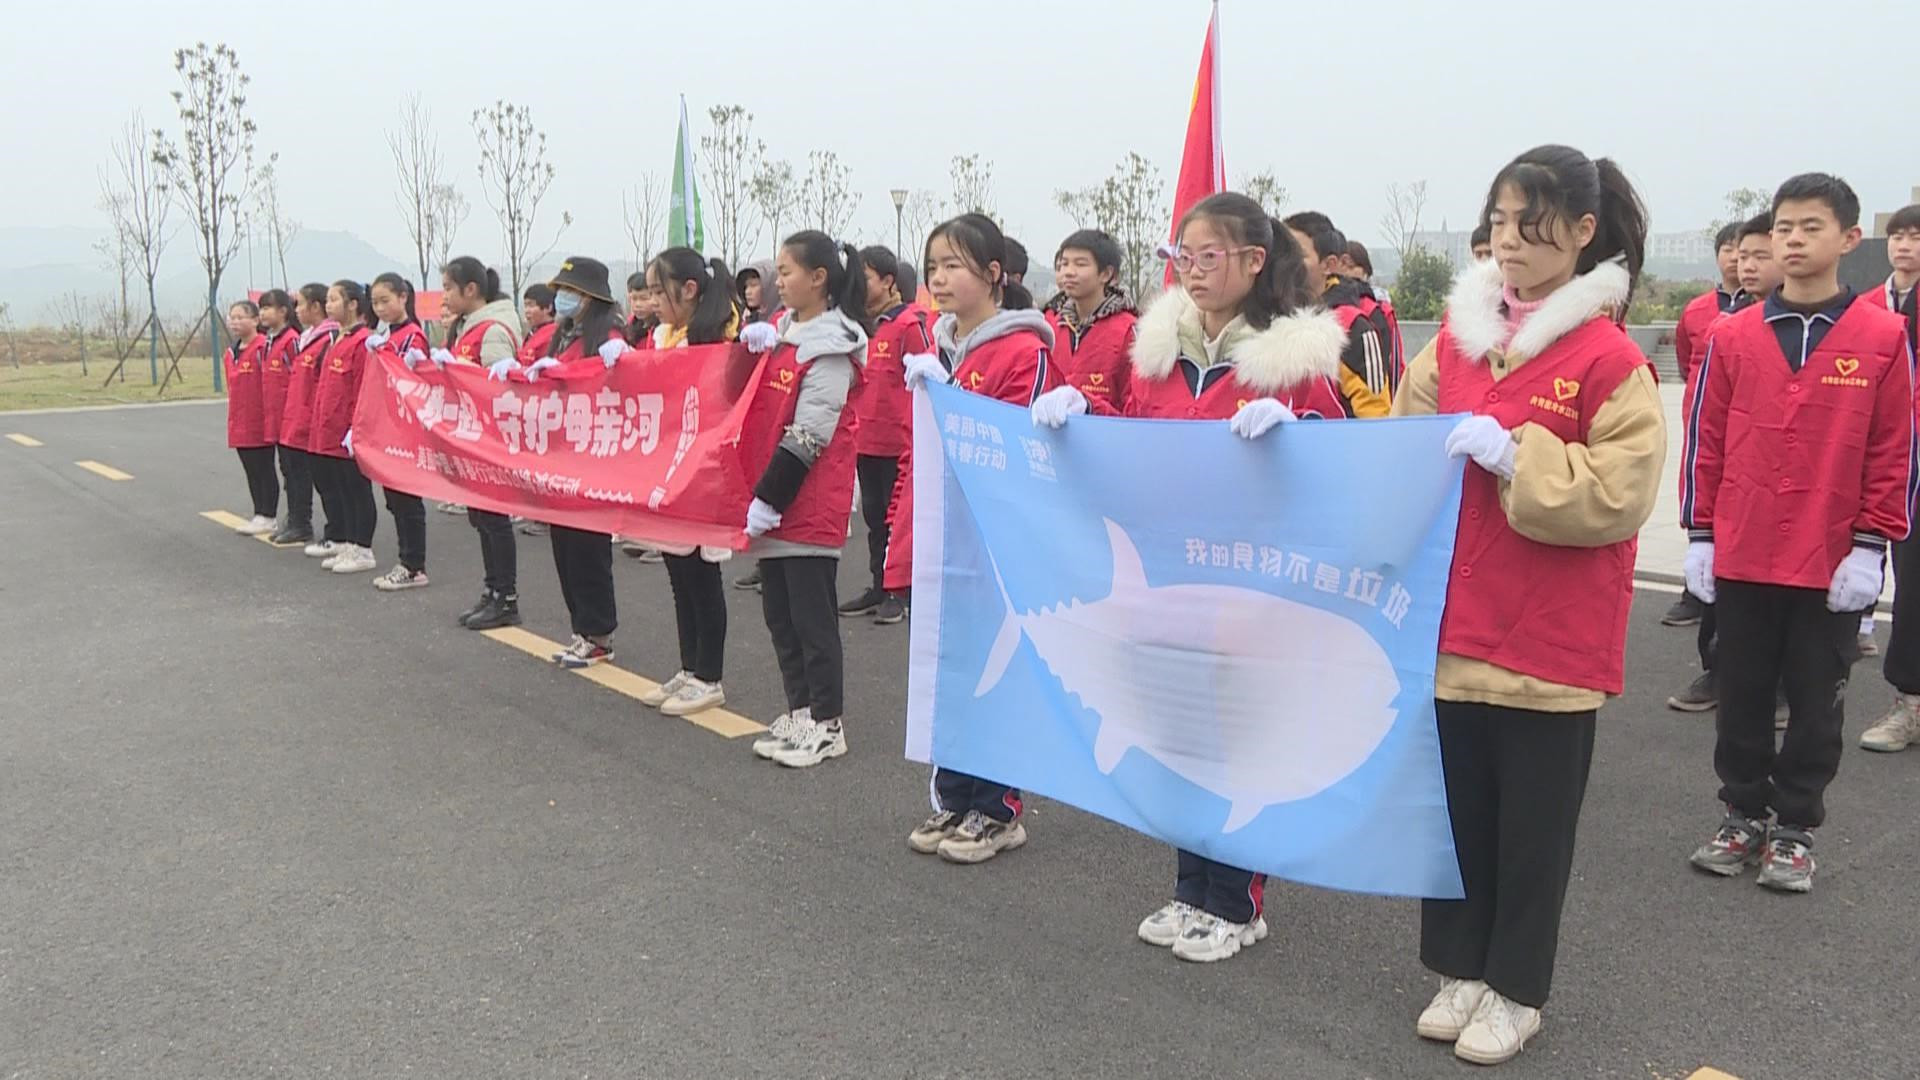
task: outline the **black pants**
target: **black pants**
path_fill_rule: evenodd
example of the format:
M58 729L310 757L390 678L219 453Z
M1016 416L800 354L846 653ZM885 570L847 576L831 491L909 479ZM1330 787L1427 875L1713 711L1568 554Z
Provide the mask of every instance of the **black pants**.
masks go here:
M311 531L314 490L313 478L307 452L280 444L277 450L287 501L287 526L292 529Z
M247 481L254 515L271 519L277 517L280 488L274 469L275 446L243 447L237 450Z
M1892 629L1884 660L1884 673L1889 683L1902 694L1920 694L1920 539L1911 539L1895 544L1893 557L1895 578ZM1914 589L1905 588L1909 579L1914 582Z
M763 557L758 564L763 578L762 593L763 612L772 640L789 710L810 709L815 721L842 719L844 670L836 590L838 558L823 556Z
M1714 670L1717 653L1717 613L1715 604L1702 603L1702 617L1698 625L1697 646L1703 672Z
M1824 590L1722 580L1717 581L1717 606L1727 618L1720 629L1715 770L1722 783L1719 799L1748 817L1763 820L1771 808L1780 824L1810 829L1824 823L1824 791L1835 776L1841 758L1845 689L1851 664L1857 657L1858 613L1829 612ZM1791 717L1776 752L1774 722L1775 688L1783 690Z
M326 542L349 543L348 512L343 503L343 494L338 473L331 465L336 459L303 451L314 489L317 494L326 518L321 535Z
M1263 910L1264 875L1230 866L1182 849L1177 849L1177 865L1174 899L1230 922L1244 924L1261 915Z
M393 517L397 540L399 562L409 570L417 573L425 571L427 550L426 527L426 507L422 497L388 488L384 490L385 505Z
M485 577L484 588L496 595L510 599L517 599L517 545L510 517L504 514L469 508L467 512L468 521L478 534L481 550Z
M1421 962L1443 977L1483 980L1506 997L1527 1006L1541 1007L1548 998L1556 955L1560 922L1574 853L1576 829L1593 753L1597 713L1545 713L1486 705L1436 702L1438 730L1450 817L1465 894L1463 900L1427 900L1422 903Z
M681 669L704 682L716 683L722 680L728 617L724 586L719 564L708 561L697 552L689 555L663 555L674 602Z
M1018 789L946 768L936 768L933 782L936 801L940 809L964 815L969 811L976 811L999 822L1010 822L1023 811L1023 801Z
M900 459L892 456L859 455L856 460L856 473L860 490L861 514L867 530L872 588L875 592L883 592L883 572L889 537L888 513L895 484L899 475Z
M328 475L343 519L341 541L370 549L377 526L377 509L373 494L373 485L351 458L314 455L314 465L322 472ZM328 532L333 532L333 512L329 510Z
M579 530L555 524L550 527L550 540L563 597L569 613L572 632L583 637L604 638L612 635L617 627L617 615L612 568L612 543L610 534Z

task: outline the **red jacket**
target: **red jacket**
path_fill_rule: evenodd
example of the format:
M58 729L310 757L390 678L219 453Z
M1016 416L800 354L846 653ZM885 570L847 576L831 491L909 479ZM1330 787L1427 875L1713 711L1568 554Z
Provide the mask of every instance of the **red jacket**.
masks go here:
M264 335L256 333L248 343L231 345L224 358L228 388L228 445L233 448L249 448L273 445L266 435L263 396L268 342Z
M1898 306L1894 282L1891 276L1885 283L1861 296L1862 300L1900 316L1905 324L1910 348L1920 353L1920 309L1920 299L1910 294L1904 311ZM1916 384L1916 407L1920 409L1920 384ZM1920 285L1916 285L1915 290L1920 292Z
M930 321L925 310L906 303L881 316L869 343L867 367L852 406L860 421L855 437L856 452L863 456L901 457L907 453L911 439L911 397L904 384L904 356L932 353Z
M1624 684L1624 645L1632 601L1636 538L1594 548L1544 544L1520 535L1508 522L1494 475L1471 463L1465 470L1461 507L1438 651L1482 661L1548 682L1619 694ZM1634 371L1648 362L1628 336L1603 314L1570 331L1501 380L1495 381L1484 357L1466 355L1454 338L1449 317L1438 338L1438 414L1465 413L1492 416L1508 431L1532 422L1570 445L1586 443L1592 417Z
M1051 306L1045 315L1056 336L1052 361L1059 367L1062 384L1075 387L1091 402L1101 399L1116 406L1127 398L1126 382L1132 372L1131 355L1139 316L1129 308L1098 317L1089 325L1076 332Z
M1193 304L1183 291L1173 290L1156 299L1138 321L1124 396L1115 403L1089 398L1090 410L1098 414L1146 418L1208 420L1227 420L1249 401L1267 397L1283 402L1300 418L1344 418L1347 414L1337 378L1347 335L1335 315L1323 311L1274 319L1268 327L1236 340L1227 354L1210 366L1191 356L1181 340L1180 328L1195 317Z
M1051 329L1040 314L1032 311L1001 312L973 332L963 354L951 339L953 317L944 315L935 325L935 344L943 362L949 366L951 385L1026 408L1041 394L1061 384L1057 369L1050 361L1052 342ZM912 587L912 521L913 515L912 448L904 457L892 500L889 521L890 531L882 587L895 593Z
M262 385L262 399L265 436L269 443L279 442L286 395L292 372L299 334L293 327L285 327L268 345L265 372Z
M1698 538L1715 542L1714 575L1725 579L1826 590L1839 563L1855 545L1881 548L1908 535L1914 477L1914 401L1905 327L1897 316L1856 299L1833 322L1796 372L1783 354L1772 322L1800 317L1756 304L1729 318L1717 329L1698 376L1699 387L1688 415L1681 489L1681 522Z
M844 545L855 480L856 428L861 422L852 408L842 408L831 437L812 463L791 502L781 510L782 523L765 535L767 539L830 549ZM763 365L764 380L750 403L742 427L742 460L750 477L762 477L778 450L784 432L793 424L805 379L816 360L800 361L798 346L784 341L770 352ZM860 365L854 364L849 400L859 396L863 384Z
M1732 309L1734 296L1717 287L1696 297L1685 306L1674 330L1674 346L1683 386L1692 381L1698 358L1704 354L1704 342L1712 325L1719 316Z
M1697 376L1714 335L1729 317L1746 307L1761 301L1742 292L1733 298L1734 306L1714 317L1704 331L1694 336L1691 357L1679 358L1679 366L1682 372L1690 372ZM1685 418L1691 414L1698 378L1688 377L1682 381L1683 400L1681 416Z
M312 421L307 450L318 455L339 458L350 457L342 442L350 429L361 382L368 364L369 351L365 343L371 331L362 324L342 335L327 349L314 391Z
M296 349L283 408L280 444L302 451L308 450L312 432L313 404L321 366L326 353L340 333L338 324L330 320L308 330L303 335L307 340L305 347Z
M546 350L550 347L558 329L558 321L552 321L532 331L518 350L517 360L523 364L529 364L547 356Z

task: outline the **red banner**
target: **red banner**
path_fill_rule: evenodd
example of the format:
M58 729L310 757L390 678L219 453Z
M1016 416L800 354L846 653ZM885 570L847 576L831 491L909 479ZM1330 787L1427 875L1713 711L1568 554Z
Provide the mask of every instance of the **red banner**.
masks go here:
M628 352L610 369L597 358L546 370L536 382L489 380L484 369L464 364L406 366L390 352L377 353L362 384L352 431L354 453L362 472L385 487L535 520L673 545L745 546L743 527L753 479L746 476L739 454L740 434L762 358L734 344Z

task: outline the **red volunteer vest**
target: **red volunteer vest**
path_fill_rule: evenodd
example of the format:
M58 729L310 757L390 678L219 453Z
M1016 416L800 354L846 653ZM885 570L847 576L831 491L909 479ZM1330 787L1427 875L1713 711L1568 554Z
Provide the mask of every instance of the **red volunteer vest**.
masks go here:
M228 443L231 448L249 448L273 445L273 440L266 435L264 389L268 340L257 332L249 343L230 347L225 357L226 372L228 383Z
M456 360L477 365L481 363L481 346L488 329L495 326L501 326L507 331L510 341L516 337L512 327L494 320L484 320L470 327L464 329L450 350Z
M1344 418L1347 414L1338 386L1331 378L1319 376L1270 394L1262 394L1243 383L1234 365L1222 363L1203 370L1182 356L1168 375L1153 380L1134 369L1121 415L1144 418L1210 420L1230 419L1239 409L1254 399L1269 397L1279 401L1301 418L1328 419Z
M930 330L923 312L911 305L905 305L877 325L868 349L868 362L854 407L860 421L856 436L856 449L859 455L897 457L905 454L910 444L911 396L904 383L904 356L926 353L932 349Z
M361 381L367 364L368 352L365 343L370 331L363 325L342 336L329 347L321 364L314 391L313 416L307 450L322 456L344 458L349 456L342 443L350 428Z
M287 326L269 343L262 385L262 397L265 437L269 443L278 443L280 436L284 407L299 335L293 328Z
M317 335L295 354L283 409L280 444L306 452L311 438L313 415L313 402L322 360L337 334L335 331Z
M543 325L530 333L518 351L518 359L521 364L528 364L546 357L549 348L557 332L558 322L554 321Z
M1454 558L1439 639L1442 653L1479 660L1548 682L1618 694L1623 691L1624 652L1637 539L1597 548L1560 547L1531 541L1509 527L1494 475L1469 462L1466 469ZM1604 316L1597 316L1497 383L1484 359L1463 356L1445 324L1438 342L1438 412L1489 415L1511 430L1533 422L1570 444L1586 442L1592 415L1645 360L1626 334Z
M833 435L809 471L792 503L782 513L782 525L767 534L768 538L833 549L843 546L853 495L858 417L853 409L844 407ZM798 362L796 346L783 342L770 353L763 367L762 385L754 396L743 424L742 459L749 477L760 477L771 461L784 431L792 424L796 413L800 389L814 361ZM849 399L860 392L864 375L856 364Z
M1051 308L1045 316L1056 332L1053 359L1059 368L1061 382L1078 390L1090 401L1103 400L1116 408L1128 398L1127 382L1133 373L1130 358L1138 317L1133 311L1118 312L1099 319L1076 334Z

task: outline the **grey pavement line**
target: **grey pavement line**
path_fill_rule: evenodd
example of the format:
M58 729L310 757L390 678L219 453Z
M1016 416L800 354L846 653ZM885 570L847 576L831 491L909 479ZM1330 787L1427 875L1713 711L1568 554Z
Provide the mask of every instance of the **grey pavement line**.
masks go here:
M0 411L0 418L7 417L145 409L208 405L226 405L226 397L215 397L168 401L123 403L116 404L55 407Z

